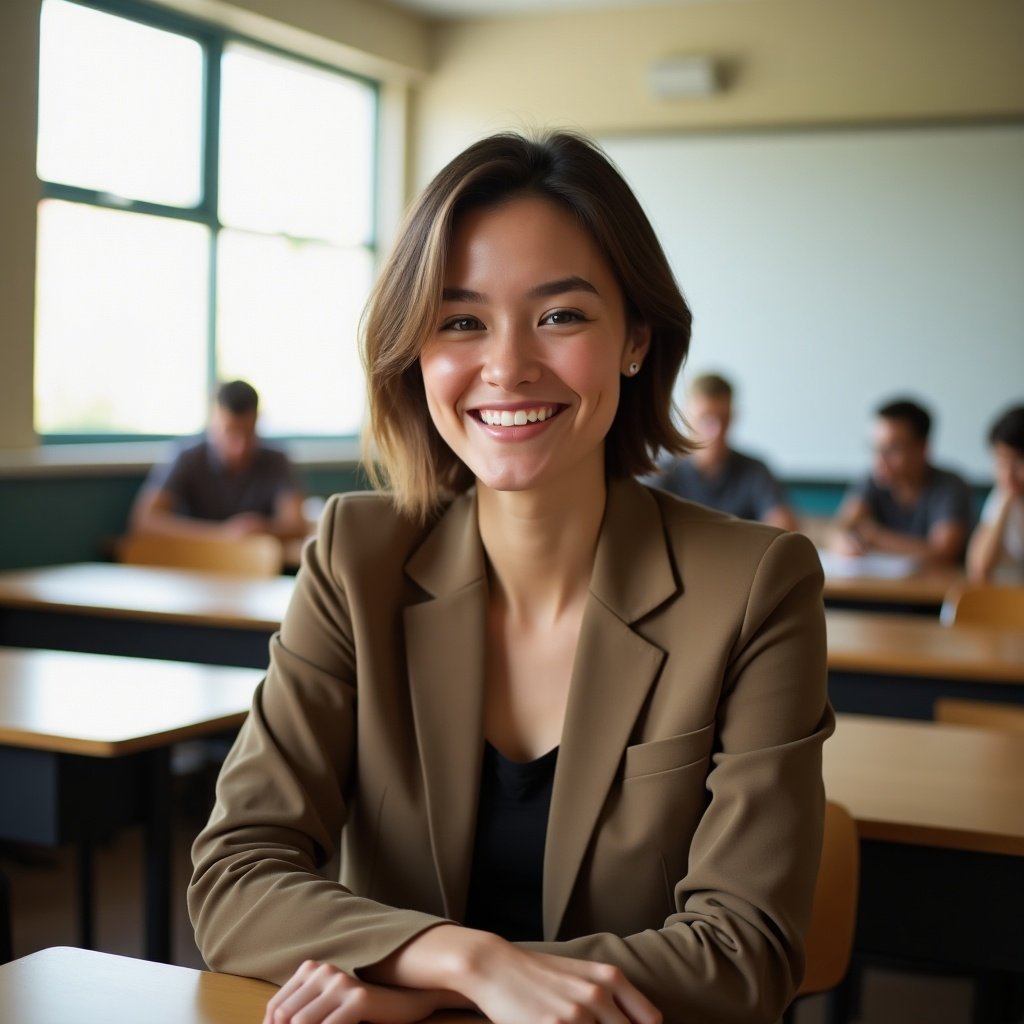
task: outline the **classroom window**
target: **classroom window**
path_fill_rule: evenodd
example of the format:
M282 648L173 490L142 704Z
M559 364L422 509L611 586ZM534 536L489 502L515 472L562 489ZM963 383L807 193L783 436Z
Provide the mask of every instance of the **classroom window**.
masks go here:
M261 392L265 433L295 436L356 434L363 416L363 384L356 343L357 322L370 287L375 259L374 193L376 90L373 84L162 11L122 0L43 0L41 30L38 169L43 194L38 213L35 428L45 437L118 437L187 434L201 430L214 380L244 376Z

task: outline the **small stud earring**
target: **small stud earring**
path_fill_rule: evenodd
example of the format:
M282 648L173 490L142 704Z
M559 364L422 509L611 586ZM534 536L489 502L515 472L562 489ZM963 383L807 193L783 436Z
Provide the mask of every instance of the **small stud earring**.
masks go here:
M634 361L629 364L628 368L628 372L630 376L634 376L638 372L640 368L640 364L638 362Z

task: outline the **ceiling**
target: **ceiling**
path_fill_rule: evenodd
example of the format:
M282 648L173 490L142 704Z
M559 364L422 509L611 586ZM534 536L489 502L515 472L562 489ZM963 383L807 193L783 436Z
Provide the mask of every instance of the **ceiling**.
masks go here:
M391 5L436 18L464 18L487 17L543 11L548 12L608 8L623 8L649 6L669 6L692 2L694 0L390 0Z

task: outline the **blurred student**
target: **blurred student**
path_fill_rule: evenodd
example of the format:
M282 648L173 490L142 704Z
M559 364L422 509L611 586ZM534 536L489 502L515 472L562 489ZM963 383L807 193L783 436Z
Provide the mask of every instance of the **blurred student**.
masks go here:
M232 537L263 533L286 539L305 536L310 528L303 515L303 496L291 463L283 451L264 445L257 434L258 394L249 383L237 380L219 385L204 438L183 446L169 463L154 467L138 496L130 516L130 527L134 532Z
M764 462L731 448L728 442L728 434L732 419L733 388L728 380L716 374L705 374L694 378L688 389L685 416L699 444L692 454L671 461L656 476L648 477L645 481L684 498L744 519L757 520L791 531L798 529L796 519L787 502L783 488Z
M913 556L936 563L955 564L962 558L970 524L970 494L967 485L957 474L934 466L929 460L929 438L932 420L930 413L916 402L903 398L888 402L876 410L873 432L873 465L871 474L851 489L839 509L831 547L840 554L855 555L876 551Z
M1024 406L1015 406L1004 412L992 425L988 437L994 460L994 486L982 510L980 521L971 538L967 554L968 575L974 582L984 582L999 572L1024 576Z

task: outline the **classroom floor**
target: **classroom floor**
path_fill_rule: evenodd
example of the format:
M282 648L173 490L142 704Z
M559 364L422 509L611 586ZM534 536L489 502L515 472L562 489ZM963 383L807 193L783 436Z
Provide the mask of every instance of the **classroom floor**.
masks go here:
M43 947L76 944L74 858L72 847L53 850L35 847L0 846L0 866L9 877L12 891L12 919L14 956L21 956ZM860 1018L850 1024L905 1024L910 1021L932 1024L971 1024L970 988L959 978L915 975L872 969L865 972ZM97 947L105 951L130 956L142 956L141 880L141 829L127 829L96 852ZM174 859L174 960L179 965L202 968L203 962L193 940L184 904L184 893L190 871L189 846L200 823L195 813L180 813L176 821ZM824 1024L820 998L809 998L797 1009L797 1024Z

